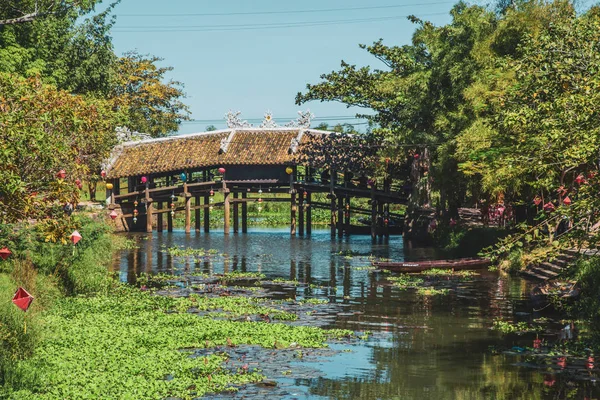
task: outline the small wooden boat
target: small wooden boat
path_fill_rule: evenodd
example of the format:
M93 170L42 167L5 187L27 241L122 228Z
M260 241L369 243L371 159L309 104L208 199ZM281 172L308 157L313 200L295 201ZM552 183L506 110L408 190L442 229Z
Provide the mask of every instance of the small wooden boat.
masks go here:
M437 260L392 262L379 262L375 261L371 264L378 268L384 269L395 272L404 272L408 273L413 272L420 272L432 269L445 269L460 270L481 269L488 267L491 263L489 259L483 258L459 258L461 259Z

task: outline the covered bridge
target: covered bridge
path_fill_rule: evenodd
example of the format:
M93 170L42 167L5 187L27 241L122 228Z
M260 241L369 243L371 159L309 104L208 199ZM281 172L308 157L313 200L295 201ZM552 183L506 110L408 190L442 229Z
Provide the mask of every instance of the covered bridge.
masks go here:
M205 232L209 231L210 211L215 207L224 207L224 232L229 235L232 218L234 233L240 230L240 206L241 210L241 232L247 232L248 202L279 201L290 202L290 229L292 234L311 234L311 208L326 207L331 210L331 235L350 233L350 211L371 214L371 235L389 233L384 223L385 204L405 202L405 198L387 188L367 187L365 183L354 183L344 171L323 171L310 166L299 166L296 161L298 150L320 136L338 134L308 128L309 120L303 122L303 116L286 126L276 126L268 113L260 127L253 127L237 118L238 114L229 113L228 118L229 129L123 143L115 148L106 166L107 197L119 225L125 230L153 232L154 226L159 232L164 229L164 214L167 218L167 230L172 231L175 214L184 212L185 232L192 232L192 212L197 233L203 227ZM366 197L371 199L372 210L359 209L351 206L351 197ZM327 193L328 203L312 202L311 195L316 192ZM263 190L273 193L285 193L290 196L263 198ZM222 193L223 200L215 203L213 195L218 192Z

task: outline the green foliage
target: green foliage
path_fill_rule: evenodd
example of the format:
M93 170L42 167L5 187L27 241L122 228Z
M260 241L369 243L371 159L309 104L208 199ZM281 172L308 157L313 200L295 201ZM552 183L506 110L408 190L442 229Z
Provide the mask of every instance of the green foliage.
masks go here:
M531 325L526 322L522 321L516 323L512 323L500 320L495 320L492 329L496 330L504 334L509 334L514 333L519 335L532 332L540 332L544 329L540 326L535 326Z

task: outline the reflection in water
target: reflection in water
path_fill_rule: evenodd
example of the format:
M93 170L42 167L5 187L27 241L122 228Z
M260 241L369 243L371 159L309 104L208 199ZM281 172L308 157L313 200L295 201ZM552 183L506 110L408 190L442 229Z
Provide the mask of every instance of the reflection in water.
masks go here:
M262 272L270 279L281 278L300 282L295 294L296 298L319 297L340 305L340 311L327 327L351 329L358 332L371 331L375 334L367 341L349 346L350 352L345 351L317 365L324 375L310 379L291 379L287 382L291 398L390 399L545 399L598 397L600 393L593 382L571 382L566 374L553 374L546 380L543 370L522 366L525 361L514 355L493 354L490 347L509 348L515 345L530 345L531 337L504 339L489 329L495 318L511 320L525 312L528 319L537 317L523 294L527 292L527 283L520 279L500 277L494 273L484 272L472 281L452 283L451 294L441 297L420 297L413 290L402 291L391 286L385 274L368 271L371 256L393 260L430 258L438 256L432 249L404 247L401 237L392 237L388 243L372 244L369 236L330 240L328 231L314 231L311 238L291 238L287 230L253 230L248 235L232 235L228 237L218 233L190 235L179 232L136 236L140 247L134 250L126 250L116 259L114 267L124 281L134 282L136 275L142 272L176 274L199 272L206 273L221 273L231 271ZM204 257L171 257L166 250L174 246L206 249Z

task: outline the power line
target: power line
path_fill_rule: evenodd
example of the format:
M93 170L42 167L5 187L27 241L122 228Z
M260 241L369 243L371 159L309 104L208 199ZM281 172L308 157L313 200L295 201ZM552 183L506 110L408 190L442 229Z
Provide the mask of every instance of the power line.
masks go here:
M273 11L261 11L239 12L207 13L188 13L184 14L180 13L174 14L118 14L118 16L127 17L192 17L215 16L255 15L295 14L308 13L322 13L327 12L350 11L385 9L401 8L406 7L418 6L437 5L454 4L454 2L431 2L429 3L419 3L396 5L370 6L360 7L338 8L303 10Z
M240 24L225 24L197 26L144 26L116 27L112 30L115 32L134 33L153 32L159 32L163 33L172 32L204 32L227 31L260 30L258 29L272 29L334 25L351 24L369 22L376 22L403 19L408 17L408 15L397 15L399 16L377 17L371 18L353 19L314 21L297 22L291 23ZM423 16L429 16L446 15L447 11L439 13L419 14Z

